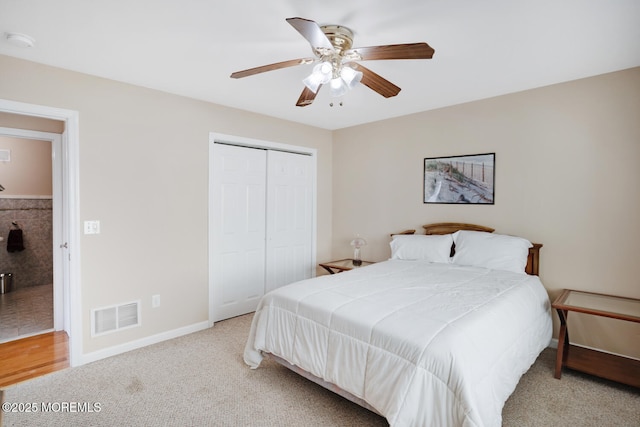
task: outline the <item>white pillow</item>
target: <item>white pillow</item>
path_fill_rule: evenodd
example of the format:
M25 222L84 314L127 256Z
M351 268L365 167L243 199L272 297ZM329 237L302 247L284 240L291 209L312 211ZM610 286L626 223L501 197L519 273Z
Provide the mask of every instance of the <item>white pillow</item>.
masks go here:
M392 259L407 260L423 260L440 263L450 263L450 257L451 249L453 242L453 237L450 233L446 235L398 235L394 236L390 244L392 253Z
M453 264L481 267L491 269L508 271L525 274L525 269L529 252L529 248L533 246L528 240L522 238L485 232L469 231L465 231L461 230L453 234L455 245L455 254L452 260Z

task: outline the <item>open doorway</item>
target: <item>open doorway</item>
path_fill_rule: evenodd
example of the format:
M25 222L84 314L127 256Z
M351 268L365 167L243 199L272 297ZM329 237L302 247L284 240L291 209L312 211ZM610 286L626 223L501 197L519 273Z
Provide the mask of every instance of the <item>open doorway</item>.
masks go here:
M0 99L0 132L12 134L21 131L21 136L33 139L48 139L41 134L48 129L38 129L34 124L53 123L62 125L62 131L56 134L60 138L52 140L52 172L53 198L52 203L53 221L53 280L54 330L64 330L68 336L69 361L71 366L82 365L82 311L80 294L79 213L78 197L79 187L78 179L79 167L78 147L79 143L79 115L76 111L24 103Z
M60 134L39 132L38 139L26 138L24 129L0 130L0 271L2 275L0 291L0 343L52 331L55 326L62 330L62 307L57 306L58 312L54 313L54 293L59 294L58 299L62 299L62 283L54 283L53 239L54 219L59 222L60 212L54 212L53 188L54 178L53 168L54 148L60 146Z

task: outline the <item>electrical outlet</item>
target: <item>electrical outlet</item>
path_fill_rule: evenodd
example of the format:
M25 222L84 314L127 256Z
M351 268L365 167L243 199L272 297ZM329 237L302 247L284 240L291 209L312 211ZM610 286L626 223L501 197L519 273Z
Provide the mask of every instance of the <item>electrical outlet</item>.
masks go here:
M160 295L153 295L152 298L152 308L156 308L160 306Z

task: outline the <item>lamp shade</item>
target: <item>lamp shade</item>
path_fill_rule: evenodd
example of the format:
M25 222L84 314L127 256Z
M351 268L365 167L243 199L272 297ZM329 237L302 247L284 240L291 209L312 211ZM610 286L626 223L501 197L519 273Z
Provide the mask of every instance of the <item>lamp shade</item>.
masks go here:
M303 82L312 92L316 93L320 85L328 83L331 79L332 75L332 65L328 62L323 62L314 66L312 73L303 80Z
M361 81L363 74L362 72L354 70L354 69L348 66L344 66L341 71L340 75L348 87L348 89L351 89L357 85Z
M330 95L333 97L339 97L344 95L349 89L347 84L340 76L331 80L330 85Z
M350 245L356 248L359 248L363 246L367 245L367 241L363 238L358 236L351 241Z

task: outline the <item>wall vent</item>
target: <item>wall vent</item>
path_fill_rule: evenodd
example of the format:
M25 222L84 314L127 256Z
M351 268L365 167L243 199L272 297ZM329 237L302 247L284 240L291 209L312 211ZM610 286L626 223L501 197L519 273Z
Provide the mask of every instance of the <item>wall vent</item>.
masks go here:
M140 301L125 303L120 305L105 307L92 310L92 336L96 336L140 325Z

